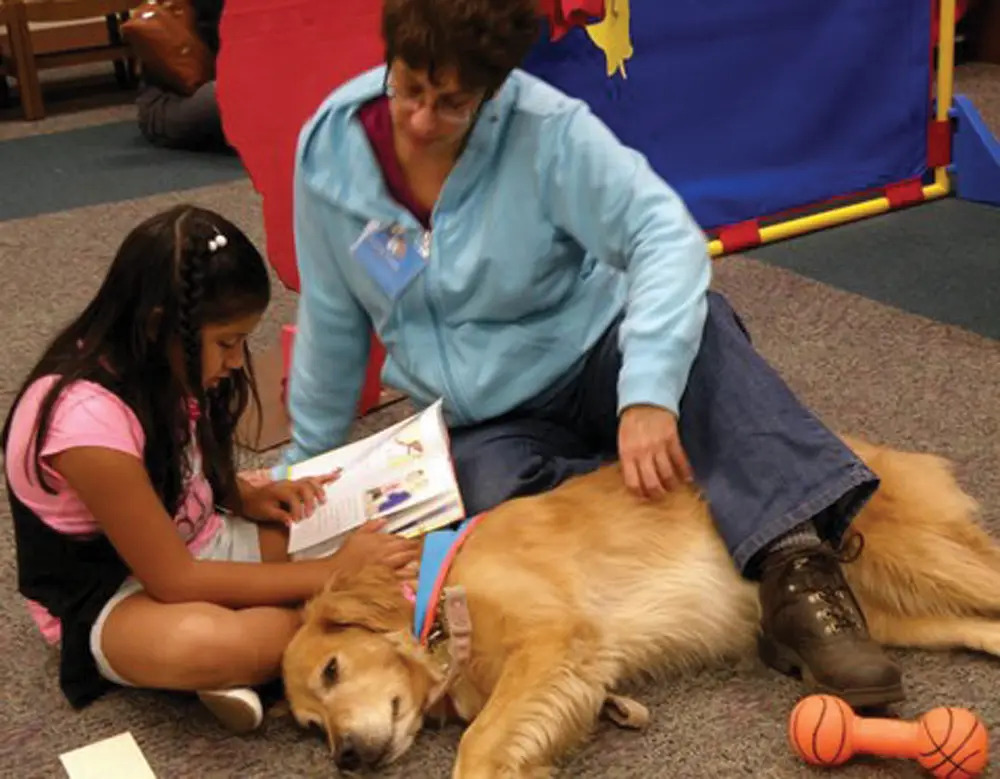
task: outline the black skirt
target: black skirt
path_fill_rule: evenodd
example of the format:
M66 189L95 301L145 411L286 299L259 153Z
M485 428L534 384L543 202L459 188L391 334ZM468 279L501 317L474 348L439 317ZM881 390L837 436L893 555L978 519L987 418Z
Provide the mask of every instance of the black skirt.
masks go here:
M7 491L13 517L19 593L44 607L61 622L60 663L60 687L70 704L77 709L84 708L115 685L100 674L90 648L90 632L97 617L131 572L104 534L82 539L59 532L49 526L15 496L8 482Z

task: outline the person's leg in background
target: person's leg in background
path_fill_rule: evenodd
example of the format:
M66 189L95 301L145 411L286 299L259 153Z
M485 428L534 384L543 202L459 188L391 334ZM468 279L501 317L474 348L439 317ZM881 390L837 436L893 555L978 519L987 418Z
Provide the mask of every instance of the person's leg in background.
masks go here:
M137 98L138 121L141 132L151 143L168 148L202 151L231 151L224 135L219 108L216 97L216 84L214 80L203 85L192 95L186 96L170 92L152 84L145 85Z

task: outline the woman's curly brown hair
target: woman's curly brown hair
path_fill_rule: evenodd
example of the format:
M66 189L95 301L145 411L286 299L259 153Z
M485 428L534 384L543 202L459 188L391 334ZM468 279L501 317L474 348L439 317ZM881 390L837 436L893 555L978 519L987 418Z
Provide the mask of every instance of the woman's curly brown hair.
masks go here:
M412 69L426 72L433 82L435 72L454 67L463 88L472 91L485 90L489 97L498 90L512 70L522 63L537 38L540 26L538 0L383 0L382 32L388 63L398 58Z

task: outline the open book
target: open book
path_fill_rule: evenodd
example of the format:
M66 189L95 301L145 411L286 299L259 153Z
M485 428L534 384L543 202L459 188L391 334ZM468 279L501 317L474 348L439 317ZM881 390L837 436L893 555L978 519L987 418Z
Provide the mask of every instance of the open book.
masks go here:
M340 478L325 486L326 502L317 506L312 515L290 526L288 552L293 559L322 557L333 553L351 531L370 519L386 518L388 531L408 537L418 536L464 519L465 514L451 459L448 434L440 400L421 412L369 437L294 465L288 469L287 478L294 479L328 474L339 468L342 472Z

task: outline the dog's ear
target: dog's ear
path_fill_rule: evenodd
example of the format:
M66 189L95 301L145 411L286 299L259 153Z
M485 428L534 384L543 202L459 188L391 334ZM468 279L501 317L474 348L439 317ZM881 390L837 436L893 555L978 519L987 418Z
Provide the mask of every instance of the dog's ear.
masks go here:
M332 577L323 590L306 605L304 612L305 621L327 629L352 626L359 626L375 632L384 633L407 630L409 626L410 612L400 584L392 571L383 566L372 565L358 573L347 576L339 575Z
M416 642L411 633L400 631L387 634L386 637L392 645L408 671L415 699L422 701L426 699L431 689L443 679L443 670L435 664L425 649Z

